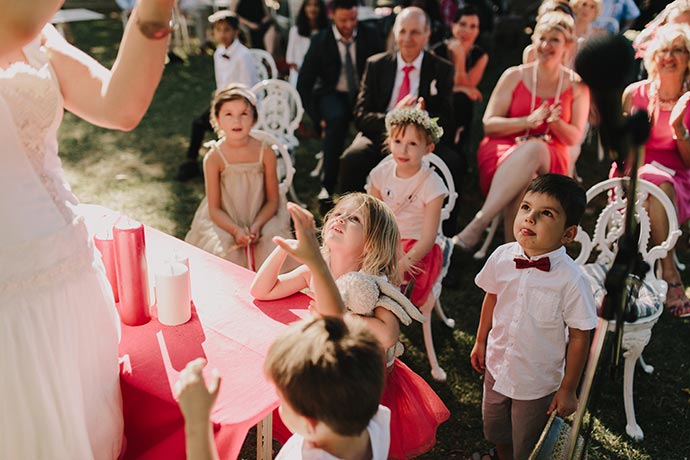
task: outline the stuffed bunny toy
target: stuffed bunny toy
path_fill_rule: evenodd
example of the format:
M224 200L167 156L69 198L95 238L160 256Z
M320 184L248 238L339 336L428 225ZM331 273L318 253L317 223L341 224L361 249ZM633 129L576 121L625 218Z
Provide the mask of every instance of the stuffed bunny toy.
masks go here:
M406 326L411 324L413 319L420 322L426 321L424 315L394 286L383 277L371 275L360 272L349 272L338 278L336 282L346 308L353 313L365 316L373 316L374 310L378 305L390 311Z

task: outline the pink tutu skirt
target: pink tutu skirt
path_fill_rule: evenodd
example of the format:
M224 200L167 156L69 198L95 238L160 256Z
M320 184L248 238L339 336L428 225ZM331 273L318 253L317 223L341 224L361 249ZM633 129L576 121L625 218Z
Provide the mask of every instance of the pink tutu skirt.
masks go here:
M436 442L436 433L438 426L449 418L450 412L443 402L425 380L406 366L403 362L396 358L387 377L382 397L382 404L391 410L391 417L390 428L391 440L388 458L393 459L407 459L424 453L432 449Z

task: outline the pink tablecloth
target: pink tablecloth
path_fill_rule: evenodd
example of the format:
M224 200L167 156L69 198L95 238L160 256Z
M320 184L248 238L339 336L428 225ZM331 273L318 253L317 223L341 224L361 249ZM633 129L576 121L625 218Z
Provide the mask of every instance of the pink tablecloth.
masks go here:
M143 326L131 327L123 325L120 347L121 365L121 381L127 445L125 459L185 459L183 418L170 390L187 362L199 356L208 359L207 371L218 368L222 379L220 392L211 416L214 427L216 443L223 459L233 459L237 457L248 430L278 406L278 400L273 387L264 377L262 368L267 349L275 337L288 324L306 316L308 298L300 294L277 301L265 302L255 301L249 294L252 272L209 254L161 232L146 227L147 258L151 280L158 264L167 259L174 252L189 257L193 301L194 305L192 319L184 325L173 327L163 326L157 321L154 307L151 321Z

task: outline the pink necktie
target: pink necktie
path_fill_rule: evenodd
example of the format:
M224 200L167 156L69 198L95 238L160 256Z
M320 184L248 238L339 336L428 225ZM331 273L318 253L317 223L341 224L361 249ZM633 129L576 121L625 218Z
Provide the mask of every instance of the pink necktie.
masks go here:
M399 93L397 97L396 104L402 99L410 93L410 79L409 74L414 68L414 66L409 65L403 67L404 76L401 85L399 89Z

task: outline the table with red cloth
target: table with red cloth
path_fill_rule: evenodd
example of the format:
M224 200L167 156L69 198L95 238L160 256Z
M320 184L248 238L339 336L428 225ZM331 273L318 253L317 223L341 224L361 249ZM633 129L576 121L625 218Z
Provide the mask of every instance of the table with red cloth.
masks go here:
M149 279L153 280L157 264L169 259L175 253L189 258L193 303L191 320L181 326L165 326L157 321L155 305L152 309L152 319L146 325L131 327L123 324L120 346L121 382L126 442L125 459L185 459L184 420L172 393L172 389L186 363L198 357L204 357L208 362L205 373L217 368L222 380L218 397L211 414L216 444L222 459L236 459L248 430L270 414L279 404L273 385L263 375L263 364L268 348L276 336L289 324L306 316L309 298L301 294L275 301L265 302L254 300L248 292L254 273L147 226L145 232Z

